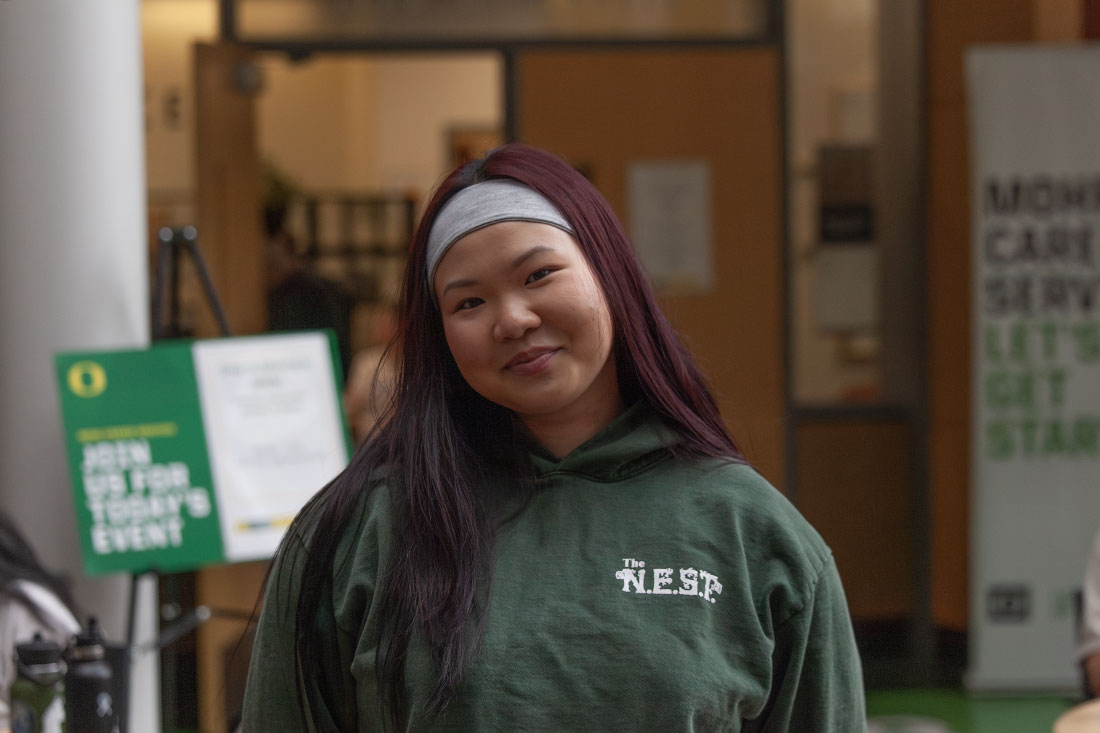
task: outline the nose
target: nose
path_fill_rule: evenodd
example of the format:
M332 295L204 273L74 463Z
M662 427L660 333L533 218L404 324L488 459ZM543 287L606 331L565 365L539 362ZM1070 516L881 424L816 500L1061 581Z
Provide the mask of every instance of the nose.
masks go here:
M542 320L523 298L513 298L504 301L499 311L493 327L493 335L495 340L504 341L521 338L529 331L539 327Z

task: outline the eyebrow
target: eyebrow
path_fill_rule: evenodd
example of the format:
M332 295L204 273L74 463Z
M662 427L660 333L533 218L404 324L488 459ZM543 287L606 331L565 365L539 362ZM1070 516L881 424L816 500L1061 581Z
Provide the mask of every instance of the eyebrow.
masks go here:
M518 268L527 260L537 254L544 252L552 252L554 248L543 245L536 245L518 257L513 261L511 266L513 270Z
M523 265L527 260L536 255L545 252L553 252L554 248L544 245L536 245L525 252L512 261L511 268L513 271ZM479 282L474 279L460 279L449 282L444 288L441 294L441 297L453 289L475 285Z
M456 288L477 285L477 280L471 279L462 279L449 282L444 288L441 294L441 297L451 290Z

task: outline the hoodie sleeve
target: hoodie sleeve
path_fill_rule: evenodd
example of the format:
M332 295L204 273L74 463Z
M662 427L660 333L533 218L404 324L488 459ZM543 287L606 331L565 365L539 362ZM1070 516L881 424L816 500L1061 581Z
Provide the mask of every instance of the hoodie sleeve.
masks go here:
M256 628L246 685L241 720L243 733L273 733L316 730L309 714L311 707L321 722L320 731L349 730L355 727L354 710L348 705L329 705L334 696L327 692L334 687L343 687L345 676L335 662L321 673L322 679L303 679L296 660L295 641L299 577L305 549L300 544L291 543L276 559L270 573L263 608ZM322 651L321 658L335 660L340 658L335 639L337 630L329 624L332 612L325 593L318 614L319 622L327 628L318 636L327 648ZM341 695L337 699L352 700L354 695Z
M861 664L855 642L842 585L831 555L819 572L811 595L805 605L777 627L773 659L772 687L767 704L761 715L745 724L745 732L780 733L788 731L814 731L818 733L861 733L866 730L866 714Z

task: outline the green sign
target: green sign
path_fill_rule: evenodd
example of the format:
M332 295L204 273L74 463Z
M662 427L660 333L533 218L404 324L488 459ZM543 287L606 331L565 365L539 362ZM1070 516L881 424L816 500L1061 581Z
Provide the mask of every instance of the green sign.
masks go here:
M298 508L347 463L349 443L337 392L331 333L307 332L266 336L159 344L147 349L69 353L54 356L85 571L92 575L116 572L180 571L212 564L270 557Z

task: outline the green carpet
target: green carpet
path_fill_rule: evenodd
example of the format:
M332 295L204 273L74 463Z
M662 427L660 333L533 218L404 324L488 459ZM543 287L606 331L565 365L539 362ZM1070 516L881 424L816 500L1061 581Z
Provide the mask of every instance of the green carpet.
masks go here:
M1080 701L1068 698L1033 696L977 695L955 690L921 689L877 690L867 692L868 717L883 716L916 716L934 719L944 724L954 733L1049 733L1056 718Z

